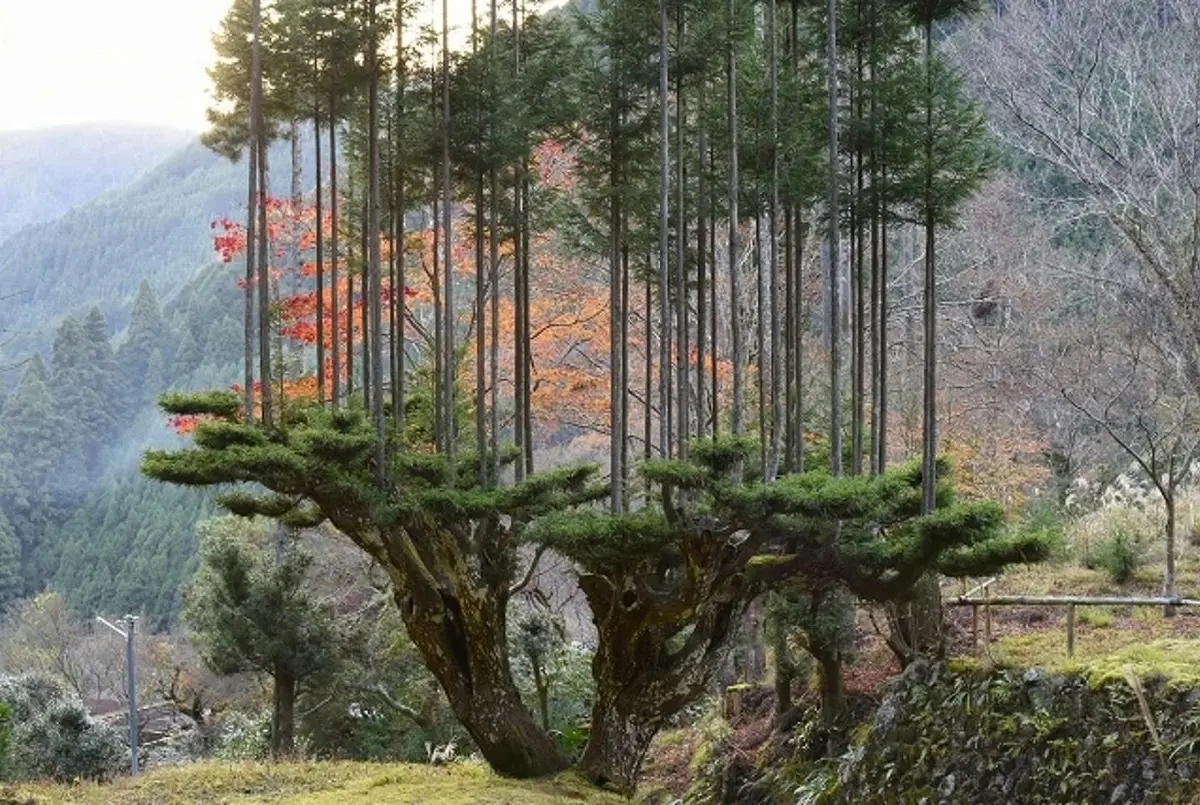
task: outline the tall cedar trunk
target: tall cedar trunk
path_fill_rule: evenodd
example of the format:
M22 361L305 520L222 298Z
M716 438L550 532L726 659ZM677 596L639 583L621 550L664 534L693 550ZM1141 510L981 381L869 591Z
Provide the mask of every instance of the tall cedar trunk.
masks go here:
M379 66L377 53L376 16L376 0L369 0L370 51L368 63L370 67L368 137L368 173L367 216L369 295L371 341L370 346L370 411L375 433L375 483L381 490L386 485L387 467L383 382L382 276L380 232L381 228L380 199L379 102Z
M630 258L628 244L624 242L624 233L628 231L627 211L621 210L621 226L622 238L620 276L621 299L620 304L621 317L619 335L621 345L620 372L621 383L620 391L621 421L623 425L620 441L620 464L622 472L622 489L628 490L632 463L629 455L631 447L629 432L629 424L631 420L629 384L631 351L628 347L630 332L630 289L632 285L630 278ZM630 497L626 492L622 501L622 511L629 511Z
M258 151L257 172L258 179L256 196L254 200L258 216L258 244L263 244L258 249L257 268L259 375L261 383L261 410L264 423L271 425L271 412L270 321L269 309L270 299L269 272L265 258L267 237L265 216L267 186L264 180L266 153L262 109L261 24L261 0L252 0L251 84L251 102L250 147ZM248 240L247 249L256 249L256 242Z
M805 230L801 209L794 207L790 229L792 246L789 251L793 264L793 285L791 292L793 311L793 322L792 337L789 343L789 350L794 356L792 367L793 375L790 381L794 388L792 426L795 436L792 472L804 472L804 440L803 343L805 324L803 304L803 241ZM792 73L798 74L800 67L799 28L799 0L793 0L791 10L791 26L790 57Z
M355 388L354 377L354 330L355 326L354 269L353 238L348 238L346 245L345 275L346 287L345 310L345 352L346 378L345 397L348 405L353 397ZM351 203L354 197L353 172L347 171L347 203ZM354 216L353 207L347 217L348 221L352 223ZM349 225L347 235L352 235L352 229Z
M397 53L396 76L397 81L395 122L396 136L393 146L395 204L394 209L394 223L395 231L392 250L395 255L395 270L391 303L393 314L392 346L393 350L392 391L394 429L399 436L398 443L402 445L405 425L405 379L406 365L405 338L407 301L406 288L406 237L405 218L407 210L407 200L405 182L405 161L403 124L405 120L406 60L404 55L403 0L397 0L396 19L396 47Z
M708 293L707 282L708 260L708 171L705 164L707 145L706 123L704 118L705 78L699 78L698 118L698 155L697 164L698 194L696 236L697 271L696 276L697 289L696 338L696 398L697 402L696 423L696 436L702 438L707 434L706 419L708 412L706 388L708 352ZM715 358L715 347L712 353Z
M766 350L766 272L764 261L761 203L760 198L754 216L753 260L755 271L755 349L756 353L755 366L758 403L757 439L759 447L760 466L767 467L769 441L767 434L767 411L768 399L767 386L768 370Z
M676 379L677 383L676 406L677 411L676 440L678 455L686 459L688 442L691 435L690 400L691 389L689 363L691 344L688 325L689 291L687 280L686 252L687 238L687 213L685 205L686 177L685 134L686 112L682 70L677 70L675 82L676 110L676 192L675 196L676 228L675 268L674 272L676 329ZM677 10L676 29L677 42L682 46L685 33L684 4L680 3Z
M522 701L511 672L506 633L505 597L485 585L462 584L453 589L433 589L418 582L410 595L397 590L396 597L409 634L435 678L439 681L455 714L495 772L502 775L521 778L544 776L565 769L568 764L550 736L537 725Z
M924 348L923 481L923 513L929 514L936 508L936 462L937 440L936 371L937 348L936 313L936 271L935 208L933 180L933 142L932 21L931 16L925 27L926 92L925 197ZM944 649L943 616L939 583L935 573L928 573L916 584L913 608L914 625L912 646L922 655L940 656Z
M669 169L670 161L668 31L667 0L658 0L659 18L659 153L659 196L658 243L659 347L659 450L662 457L670 457L672 453L672 369L671 350L672 340L669 277L670 176Z
M709 196L709 219L711 223L708 246L711 271L710 289L711 293L710 314L710 323L712 335L712 346L710 367L711 371L710 377L712 390L712 436L715 442L719 435L719 425L720 403L719 399L718 334L719 315L718 294L718 265L716 257L716 193ZM708 154L709 168L715 178L716 149L710 148Z
M732 385L733 397L731 414L733 435L739 436L744 433L745 396L744 381L744 351L740 304L739 251L740 247L738 235L739 221L738 203L739 187L738 121L737 102L737 63L735 47L736 1L730 0L728 7L728 32L726 73L727 87L727 108L729 145L729 222L728 245L729 253L730 325L732 341Z
M523 311L522 320L524 328L522 338L526 346L524 353L525 366L523 372L523 382L522 393L524 398L522 410L526 420L524 430L527 437L524 445L526 474L531 474L535 471L533 455L532 373L533 369L532 349L531 280L532 253L531 244L531 229L528 218L528 212L531 207L531 184L529 166L524 161L521 166L521 191L522 195L521 212L521 236L523 243L521 250L521 266L523 295L522 299Z
M625 314L622 281L621 205L619 191L621 186L618 96L618 75L614 67L609 83L611 89L609 126L611 135L609 161L610 197L609 222L610 358L610 417L612 433L610 443L610 510L615 513L622 511L625 495L623 458L627 423L624 417L624 398L626 378L622 375L622 362L626 344L622 342L620 335Z
M828 111L828 234L827 298L828 304L827 333L829 350L830 404L830 472L836 477L842 474L841 356L840 310L839 295L840 274L838 161L839 147L838 118L837 29L836 0L827 0L827 53Z
M370 268L370 236L368 224L369 214L370 175L366 178L368 187L363 190L363 201L360 213L360 223L359 238L361 269L360 294L361 298L360 311L361 341L362 386L363 410L367 412L368 419L372 419L372 383L373 365L371 360L372 348L376 335L373 331Z
M525 331L523 316L526 309L523 303L522 272L523 259L521 253L524 243L521 230L522 216L521 170L519 163L513 165L513 224L514 354L514 430L515 440L519 453L514 465L515 477L518 482L525 478L525 441L529 438L525 431L526 417L523 409L525 398L523 389L526 380L524 376L525 369L528 364L525 354L530 345L524 341L523 335ZM512 1L512 22L513 48L512 77L515 83L519 81L521 70L520 10L517 0Z
M488 225L489 245L489 297L491 330L489 364L490 406L490 433L488 446L491 457L491 483L499 483L500 465L498 445L499 433L499 256L499 195L497 166L493 162L488 168L489 192L489 221ZM490 36L492 59L489 65L489 97L493 106L497 101L498 63L495 44L498 40L498 15L497 0L490 0ZM495 140L494 125L490 123L489 138Z
M276 760L293 756L295 749L294 733L295 717L295 704L297 692L296 679L286 670L277 670L273 682L273 713L271 737L271 757Z
M273 424L272 388L271 305L271 272L269 268L269 258L270 248L267 221L267 202L269 190L267 142L261 123L261 113L260 109L260 126L258 134L259 162L258 227L258 310L260 378L262 421L269 426Z
M442 38L442 204L443 225L444 317L445 333L443 340L444 357L443 364L445 390L443 396L444 414L445 454L450 464L454 464L456 449L455 416L456 381L455 342L456 311L455 304L454 274L452 260L453 235L452 222L450 128L451 122L448 0L442 0L443 25Z
M771 122L769 208L768 216L769 262L768 280L769 286L770 346L771 364L770 379L772 408L769 457L766 472L767 480L773 480L778 473L784 436L785 403L782 366L783 361L782 334L787 325L781 326L778 272L779 268L778 244L779 240L778 224L779 202L778 127L779 121L777 11L775 0L769 0L767 12L768 16L770 103Z
M331 398L334 408L338 406L341 393L341 360L339 290L339 222L337 162L337 126L336 117L333 112L334 107L331 98L329 127L330 185L330 215L331 219L330 240L330 297L332 388Z
M932 21L926 24L925 37L926 103L924 217L925 238L923 315L924 319L923 405L923 513L931 513L936 506L936 452L937 448L936 365L936 275L935 208L933 194L933 96L932 73Z
M853 406L852 473L860 476L864 470L864 443L866 427L866 340L868 331L865 290L868 282L864 272L866 221L863 201L865 185L864 151L862 138L864 106L863 92L864 82L864 57L862 36L855 40L855 69L854 116L859 134L854 139L855 196L853 208L855 225L852 237L853 261L852 285L853 289ZM856 26L861 29L861 3L855 3Z
M254 380L254 350L256 339L255 317L256 313L255 300L257 247L258 143L257 133L258 113L258 94L252 81L249 117L247 205L245 289L244 294L244 368L243 411L245 422L252 422L255 418L253 390ZM256 1L253 13L258 14L259 5Z
M318 104L313 111L314 149L316 181L315 203L316 237L315 249L316 275L316 346L318 401L321 405L325 404L327 397L326 384L328 380L326 373L325 322L326 305L325 298L324 227L322 144L320 124L320 109Z
M485 247L484 179L481 171L476 177L474 206L475 222L475 298L474 302L475 354L475 391L474 400L478 482L486 485L490 464L488 452L487 420L487 377L486 373L487 343L486 314Z

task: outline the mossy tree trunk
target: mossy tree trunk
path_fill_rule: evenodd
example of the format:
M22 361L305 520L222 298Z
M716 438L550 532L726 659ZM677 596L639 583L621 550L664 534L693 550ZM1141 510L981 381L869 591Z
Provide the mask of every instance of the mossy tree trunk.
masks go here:
M430 524L420 530L387 533L352 531L346 522L339 527L370 552L390 574L395 598L410 637L428 668L444 690L452 710L493 769L501 775L522 778L543 776L564 770L569 764L548 733L540 728L523 702L513 678L508 650L506 612L514 563L509 533L490 523L453 527ZM458 548L473 536L485 547L466 554Z
M689 562L682 582L666 582L650 574L583 575L579 581L591 607L598 632L598 647L591 666L596 689L591 714L591 733L577 769L592 782L629 795L635 790L637 775L653 737L670 718L708 689L728 647L730 633L744 612L749 597L740 593L745 583L743 578L714 572L711 576L701 564Z

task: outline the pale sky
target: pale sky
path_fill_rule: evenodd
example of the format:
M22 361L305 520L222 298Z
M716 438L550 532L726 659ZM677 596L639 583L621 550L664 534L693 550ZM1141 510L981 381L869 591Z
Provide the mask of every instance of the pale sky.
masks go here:
M210 104L206 68L212 63L211 36L230 5L231 0L0 0L0 131L70 123L117 120L163 124L198 131L205 127L204 109ZM449 0L452 21L465 19L470 9L470 0ZM434 19L431 12L420 14L421 22Z

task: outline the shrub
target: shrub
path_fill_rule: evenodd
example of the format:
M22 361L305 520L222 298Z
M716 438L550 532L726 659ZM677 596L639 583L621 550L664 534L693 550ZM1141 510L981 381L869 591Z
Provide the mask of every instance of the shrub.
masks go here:
M0 701L0 779L10 779L12 775L11 742L11 732L12 728L11 719L12 710L10 706Z
M110 727L92 719L81 701L48 677L27 675L14 677L0 677L0 697L9 711L11 730L7 737L10 745L5 772L14 777L49 778L62 781L82 779L107 780L119 773L128 761L129 754L123 735Z
M1136 572L1145 563L1145 550L1136 535L1124 530L1118 530L1113 536L1099 546L1096 556L1097 565L1103 569L1114 583L1123 585L1132 580Z

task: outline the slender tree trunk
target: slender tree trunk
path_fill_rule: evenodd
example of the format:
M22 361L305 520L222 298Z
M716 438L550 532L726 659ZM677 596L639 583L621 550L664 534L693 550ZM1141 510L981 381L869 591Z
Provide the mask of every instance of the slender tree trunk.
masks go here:
M738 151L737 66L735 47L736 1L730 0L728 7L728 31L726 75L727 85L727 106L729 147L729 253L730 325L732 340L732 373L733 397L731 414L733 435L739 436L744 433L745 396L744 383L744 351L740 300L739 255L740 247L738 234L739 224L739 156Z
M1163 596L1167 598L1176 598L1176 540L1177 520L1174 478L1172 472L1167 480L1170 486L1167 493L1163 495L1166 512L1166 564L1164 577ZM1164 617L1174 617L1177 613L1177 607L1168 605L1164 609Z
M827 52L828 110L828 246L827 297L829 306L827 322L830 360L830 472L836 477L842 474L841 356L840 310L839 293L840 274L839 221L840 212L838 178L839 137L838 128L838 97L836 0L827 0Z
M498 445L499 433L499 258L499 200L497 167L493 162L488 169L489 189L489 292L491 336L489 363L490 407L490 438L488 447L491 457L491 483L499 484L500 466ZM498 102L497 81L499 68L496 44L498 40L498 15L497 0L490 0L490 36L492 58L489 67L489 97L493 106ZM488 134L493 141L496 136L493 125Z
M687 212L685 204L686 184L686 166L685 143L686 111L682 71L677 70L675 82L676 112L676 190L675 197L676 231L675 265L676 367L677 450L680 458L686 458L691 429L690 409L691 405L690 358L691 341L689 335L688 316L690 293L687 281ZM683 47L685 32L685 6L680 2L677 10L676 29L677 47Z
M337 165L337 119L333 112L334 107L331 99L329 127L330 179L330 215L331 219L330 242L330 314L331 336L332 390L331 398L334 409L339 405L341 393L341 352L339 294L339 221Z
M393 386L392 390L394 426L399 446L404 446L406 391L406 346L405 337L407 312L406 231L407 195L406 191L404 126L406 117L406 82L407 72L404 45L404 0L397 0L396 19L396 44L397 54L396 77L396 141L393 148L395 205L395 232L393 246L395 257L395 271L391 304L393 312Z
M273 424L272 388L271 307L271 282L269 236L267 221L267 202L269 191L267 164L268 158L265 134L261 127L261 109L258 135L259 163L258 232L258 308L261 411L263 422L269 426Z
M455 462L456 444L455 422L456 374L455 333L456 319L454 279L452 256L453 237L452 220L450 129L451 123L449 31L449 0L442 0L443 25L442 38L442 181L443 248L445 324L444 346L444 411L445 455L452 466Z
M937 353L936 334L936 277L935 206L933 196L933 96L932 73L932 22L927 22L925 33L926 105L924 216L925 236L924 275L924 340L923 385L924 399L923 422L923 513L930 513L936 508L936 459L937 445L936 366Z
M246 422L254 422L255 416L253 387L254 383L254 349L256 341L255 316L255 290L257 279L257 271L258 159L258 91L252 75L251 98L249 117L247 206L245 287L244 292L244 368L243 413ZM255 1L253 13L258 14L259 4Z
M767 416L769 371L766 349L767 339L766 328L767 300L765 259L763 245L761 200L759 200L754 216L754 232L753 259L755 270L755 348L757 355L755 362L756 383L758 394L758 415L757 440L759 444L760 466L767 470L769 451L768 420Z
M324 235L323 178L321 131L320 126L320 107L315 105L313 112L314 148L316 183L315 203L316 267L316 346L318 401L323 407L327 399L326 351L325 342L326 331L325 324L326 305L325 296Z
M346 374L345 398L348 405L354 394L355 385L354 370L355 346L354 331L355 327L354 268L353 232L352 227L348 225L344 274L346 282L345 351ZM347 203L352 205L354 200L353 172L347 171ZM346 217L348 222L353 222L355 208L351 207Z
M485 251L484 173L481 169L476 175L474 200L475 290L474 322L475 344L475 429L478 483L486 486L490 466L487 438L487 416L486 361L487 355ZM471 0L471 46L473 59L478 57L478 9L477 0ZM482 114L482 103L477 101L475 111ZM482 152L484 143L481 138L476 144Z
M707 433L706 420L709 411L706 390L708 352L708 290L707 286L709 227L708 169L705 163L707 151L707 126L704 113L706 80L702 75L699 80L698 99L698 143L697 176L698 190L696 251L697 255L697 298L696 375L697 403L696 426L698 438L703 438ZM715 363L715 329L712 355Z
M771 362L770 379L772 408L770 442L766 472L767 480L776 478L780 464L785 425L785 399L782 368L783 361L782 334L787 328L781 321L778 274L779 266L778 244L779 178L779 152L778 41L776 0L769 0L767 9L768 23L771 139L770 144L770 175L768 219L769 257L768 283L770 328L770 348Z
M669 238L670 216L670 148L668 19L667 0L658 0L659 20L659 164L659 241L658 248L659 342L659 449L662 457L667 458L672 455L672 393L671 320Z
M370 322L371 335L370 348L370 411L375 433L375 483L382 490L387 482L387 443L385 426L383 384L382 291L380 188L379 111L379 64L377 51L376 18L376 0L370 0L368 16L371 40L369 57L370 75L369 85L368 158L368 183L367 206L368 255Z
M609 170L611 192L609 210L610 367L610 415L612 435L610 445L610 509L614 514L623 510L625 497L623 460L627 426L624 416L625 379L622 369L626 345L620 337L625 316L622 271L621 205L619 191L621 187L618 96L618 75L614 66L610 77L611 87L609 128L612 136L610 145Z

